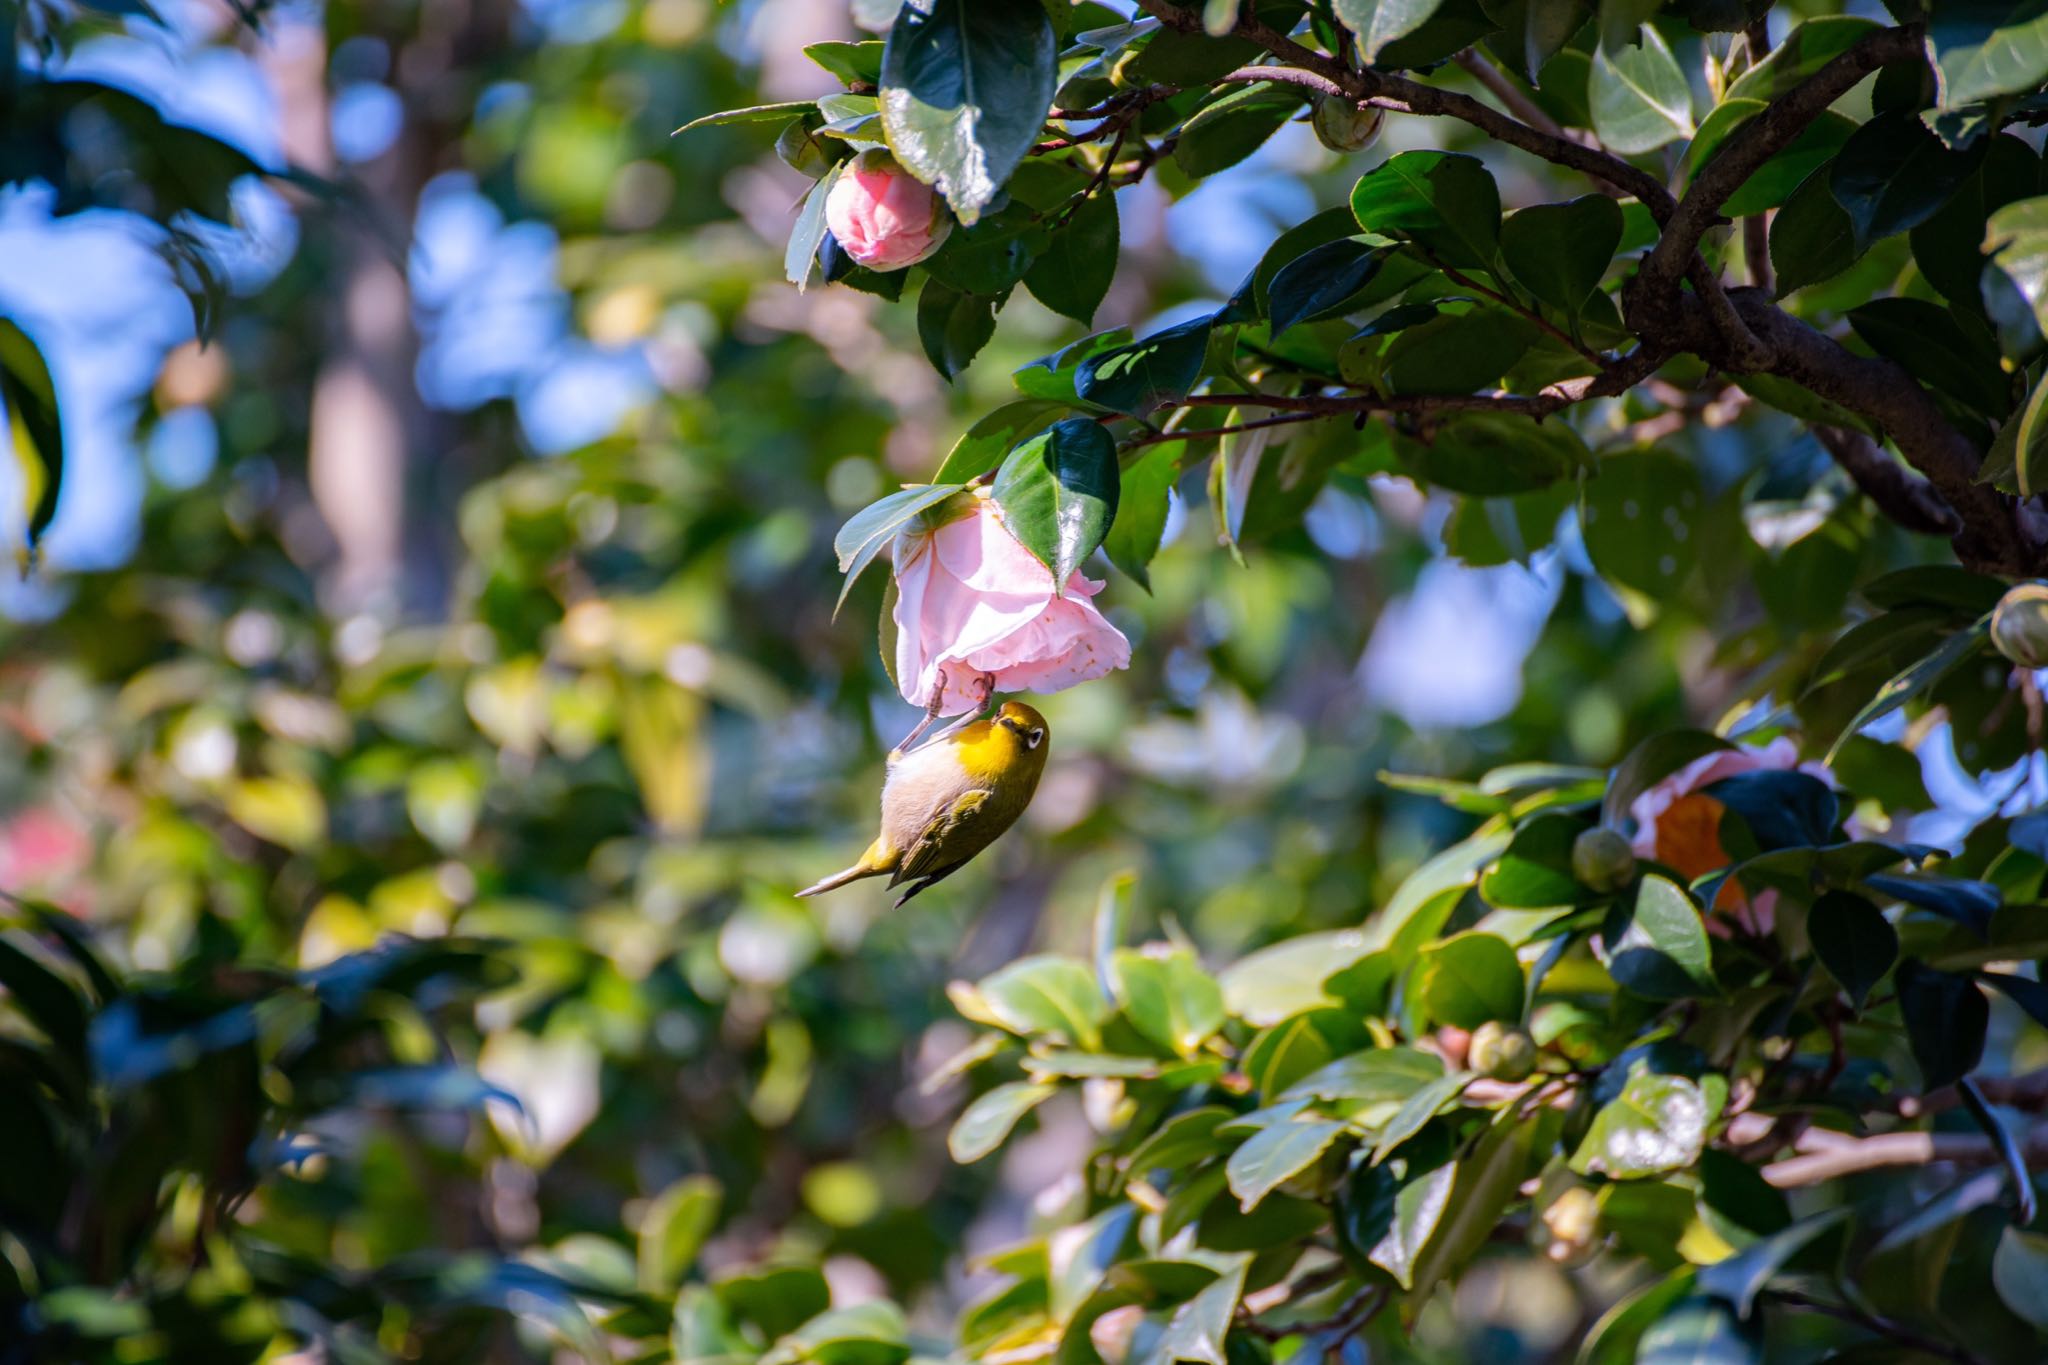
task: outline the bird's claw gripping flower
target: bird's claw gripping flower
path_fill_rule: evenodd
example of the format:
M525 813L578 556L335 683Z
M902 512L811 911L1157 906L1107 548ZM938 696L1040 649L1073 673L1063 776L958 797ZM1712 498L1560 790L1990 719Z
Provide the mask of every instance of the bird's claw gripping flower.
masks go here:
M1129 665L1130 643L1089 600L1104 586L1075 571L1058 594L1050 570L1021 545L1004 523L1000 509L985 490L976 490L953 503L957 515L933 529L915 528L897 541L894 571L899 591L893 614L897 628L896 677L907 701L948 716L979 709L991 692L1055 692Z
M940 248L952 228L952 218L939 194L903 169L885 149L866 149L844 165L826 196L825 223L842 250L859 265L877 272L893 272L925 260Z

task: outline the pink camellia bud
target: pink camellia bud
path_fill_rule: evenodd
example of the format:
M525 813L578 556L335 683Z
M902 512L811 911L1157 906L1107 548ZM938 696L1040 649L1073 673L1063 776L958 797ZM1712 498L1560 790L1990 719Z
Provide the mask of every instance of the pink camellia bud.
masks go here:
M828 193L825 206L826 224L840 247L858 264L876 272L894 272L926 259L938 249L952 228L952 218L937 193L902 168L887 151L869 148L844 166Z

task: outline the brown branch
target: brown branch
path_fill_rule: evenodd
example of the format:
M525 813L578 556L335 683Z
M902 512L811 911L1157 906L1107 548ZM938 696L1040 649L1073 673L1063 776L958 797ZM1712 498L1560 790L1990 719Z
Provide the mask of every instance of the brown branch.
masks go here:
M1765 1290L1769 1298L1788 1306L1805 1309L1852 1324L1914 1350L1962 1365L1984 1365L1982 1358L1966 1349L1924 1334L1903 1324L1847 1304L1837 1304L1795 1291Z
M1911 532L1952 536L1962 529L1961 520L1927 481L1916 476L1887 456L1880 446L1864 433L1831 426L1816 426L1812 429L1818 441L1858 487L1889 520Z
M1990 1103L2031 1112L2048 1112L2048 1068L2012 1077L1977 1076L1974 1080L1980 1091ZM1903 1117L1912 1118L1953 1109L1963 1102L1957 1087L1947 1086L1920 1096L1901 1096L1893 1103L1893 1110Z
M2001 1160L1997 1146L1986 1136L1917 1131L1897 1132L1859 1138L1823 1129L1809 1129L1794 1143L1795 1156L1765 1166L1761 1173L1766 1181L1778 1189L1812 1186L1874 1169L1946 1162L1962 1165L1989 1165ZM2048 1125L2041 1125L2020 1136L2019 1145L2029 1160L2048 1161Z
M1706 231L1720 221L1720 208L1759 168L1785 147L1833 103L1880 66L1918 54L1922 40L1917 25L1873 32L1825 65L1804 82L1741 126L1696 176L1643 265L1641 278L1650 291L1674 290Z

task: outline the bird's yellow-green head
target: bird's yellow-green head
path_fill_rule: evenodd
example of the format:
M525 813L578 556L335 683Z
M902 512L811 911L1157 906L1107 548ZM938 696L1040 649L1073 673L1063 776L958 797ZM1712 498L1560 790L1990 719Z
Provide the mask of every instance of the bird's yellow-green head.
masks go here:
M953 741L961 763L973 777L990 782L1025 780L1033 787L1043 768L1049 745L1049 730L1043 717L1033 707L1017 701L1007 701L989 719L967 726Z

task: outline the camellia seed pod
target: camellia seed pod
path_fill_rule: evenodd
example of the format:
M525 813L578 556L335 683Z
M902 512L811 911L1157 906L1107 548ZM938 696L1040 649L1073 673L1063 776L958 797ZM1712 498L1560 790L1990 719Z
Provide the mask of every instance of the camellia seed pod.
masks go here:
M2048 667L2048 583L2029 582L2013 586L1998 602L1992 617L1991 638L1998 651L2012 662L2029 669Z
M1377 107L1360 107L1347 100L1325 95L1317 98L1312 115L1312 126L1317 137L1327 149L1340 153L1350 153L1362 150L1375 141L1381 129L1386 111Z
M1515 1083L1527 1079L1534 1070L1537 1050L1533 1039L1523 1030L1504 1025L1498 1021L1488 1020L1473 1031L1467 1055L1468 1066L1497 1080Z
M1571 865L1574 878L1589 889L1601 894L1613 894L1624 890L1635 877L1636 858L1628 840L1617 831L1607 827L1597 827L1583 832L1574 840L1571 856Z

